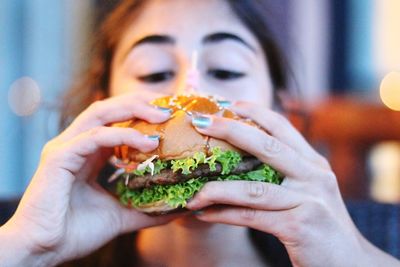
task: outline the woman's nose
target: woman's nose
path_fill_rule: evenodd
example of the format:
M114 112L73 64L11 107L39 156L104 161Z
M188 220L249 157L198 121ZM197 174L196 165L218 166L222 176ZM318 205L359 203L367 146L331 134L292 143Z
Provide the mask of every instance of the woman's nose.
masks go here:
M189 67L187 67L183 69L181 75L178 76L178 78L176 90L175 94L193 94L198 93L199 88L200 74L198 67L197 58L197 52L193 52L191 57L190 64L185 65Z
M176 90L176 94L192 94L197 92L199 88L199 82L200 74L198 70L195 70L191 69L186 71L181 76L180 78L179 78Z

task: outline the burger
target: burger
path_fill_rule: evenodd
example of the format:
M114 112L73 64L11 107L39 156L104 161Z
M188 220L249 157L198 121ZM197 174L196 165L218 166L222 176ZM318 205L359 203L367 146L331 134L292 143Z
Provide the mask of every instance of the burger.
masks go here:
M156 99L150 103L158 107L171 109L172 113L170 120L160 124L154 124L141 120L133 120L116 123L113 127L130 127L148 136L159 136L159 146L155 150L148 153L144 153L125 145L115 147L115 154L113 162L117 169L111 180L117 180L116 193L123 204L143 212L153 214L162 214L171 212L186 207L187 201L191 198L209 181L245 180L266 182L278 184L283 180L280 173L247 153L222 140L200 134L193 126L191 122L193 116L198 116L202 114L210 114L242 121L258 128L255 123L248 119L240 117L230 110L225 101L218 101L217 98L192 95L183 95L164 97Z

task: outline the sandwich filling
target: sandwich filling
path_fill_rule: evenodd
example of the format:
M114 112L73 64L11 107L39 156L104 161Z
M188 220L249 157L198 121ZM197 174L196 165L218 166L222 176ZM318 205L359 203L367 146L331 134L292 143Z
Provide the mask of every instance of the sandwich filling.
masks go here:
M123 173L119 173L119 181L117 185L117 193L121 202L125 205L135 207L139 207L162 201L171 207L176 208L185 207L188 199L192 198L194 194L202 188L206 182L215 180L219 181L236 180L259 181L280 184L283 178L281 174L266 164L263 163L254 157L242 157L237 151L222 151L219 147L215 147L210 150L211 154L209 157L203 152L196 152L193 156L188 158L164 161L160 159L155 155L133 169L125 169Z

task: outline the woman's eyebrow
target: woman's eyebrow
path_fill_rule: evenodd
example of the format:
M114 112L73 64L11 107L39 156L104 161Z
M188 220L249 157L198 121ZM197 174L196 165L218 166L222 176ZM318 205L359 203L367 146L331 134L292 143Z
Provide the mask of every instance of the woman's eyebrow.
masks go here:
M153 35L149 35L144 37L133 43L127 51L122 58L126 58L127 55L136 47L145 44L151 44L166 45L164 44L172 45L176 43L176 40L172 37L168 35L159 35L155 34ZM225 40L232 40L237 42L245 46L251 50L251 51L256 52L256 49L241 38L233 33L223 32L216 32L206 36L202 39L203 44L218 43Z
M170 36L166 35L158 35L154 34L156 35L149 35L142 38L132 44L126 52L122 58L126 58L126 57L135 47L146 44L156 44L161 45L168 44L172 45L176 42L174 38Z
M232 40L240 43L248 48L254 52L256 52L256 49L248 43L238 36L232 33L224 32L216 32L218 33L213 33L208 35L203 38L203 42L204 44L213 43L217 43L226 40Z
M173 44L175 43L175 39L173 37L166 35L150 35L142 38L135 42L131 47L131 49L132 49L139 45L146 44Z

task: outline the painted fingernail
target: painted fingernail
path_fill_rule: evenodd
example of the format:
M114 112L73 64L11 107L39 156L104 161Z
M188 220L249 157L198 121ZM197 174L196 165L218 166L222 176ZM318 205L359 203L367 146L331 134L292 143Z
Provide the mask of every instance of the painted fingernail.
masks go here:
M232 104L232 102L227 100L218 100L217 102L220 107L225 108L230 107Z
M159 141L160 140L160 136L158 135L147 135L146 137L152 141Z
M203 128L203 129L208 127L212 124L212 120L211 118L206 116L201 115L199 116L194 116L192 119L192 123L195 127L199 128Z
M204 214L204 211L202 210L194 210L196 211L192 211L192 214L196 216L200 216Z
M170 108L163 107L155 106L155 108L167 114L171 114L172 113L172 109Z

